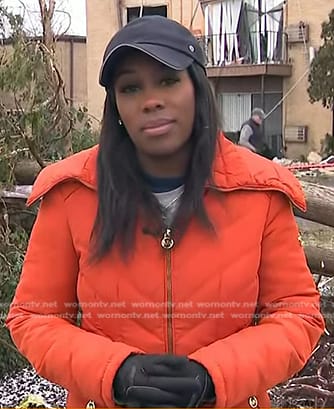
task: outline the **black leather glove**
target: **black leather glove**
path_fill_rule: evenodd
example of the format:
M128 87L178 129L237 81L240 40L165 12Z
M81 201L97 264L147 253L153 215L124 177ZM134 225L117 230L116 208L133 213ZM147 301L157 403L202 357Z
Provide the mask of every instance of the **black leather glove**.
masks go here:
M132 354L123 363L117 372L113 384L114 400L119 406L134 407L197 407L205 403L213 402L215 398L214 387L212 380L207 371L202 365L183 356L168 355Z

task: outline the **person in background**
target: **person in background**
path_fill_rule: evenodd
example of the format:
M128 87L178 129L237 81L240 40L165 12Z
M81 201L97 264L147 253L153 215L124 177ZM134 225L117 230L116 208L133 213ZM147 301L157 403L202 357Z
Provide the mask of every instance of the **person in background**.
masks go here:
M271 160L274 156L271 151L271 150L265 141L262 125L265 118L265 112L260 108L254 108L252 112L251 116L247 121L242 124L240 131L239 139L238 143L242 146L247 148L253 152L261 155Z
M185 27L172 20L157 16L146 16L132 21L115 34L107 46L102 61L99 81L106 93L100 141L97 145L47 167L39 174L28 201L28 206L40 200L39 212L31 234L21 276L6 322L16 347L31 363L40 375L68 389L67 407L83 407L92 402L98 407L271 407L267 390L297 373L305 365L324 330L324 321L319 309L319 295L305 258L291 204L302 210L306 208L304 194L298 181L288 170L229 142L219 129L216 102L207 76L204 56L196 39Z

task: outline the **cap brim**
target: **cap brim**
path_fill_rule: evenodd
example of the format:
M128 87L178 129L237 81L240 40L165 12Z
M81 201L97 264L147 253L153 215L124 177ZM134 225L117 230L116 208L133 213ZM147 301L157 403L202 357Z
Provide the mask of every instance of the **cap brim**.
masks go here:
M102 86L106 87L110 82L112 72L115 67L115 58L119 52L125 48L131 48L142 52L168 67L175 70L180 71L187 69L193 62L194 60L190 57L178 51L162 46L158 45L146 44L122 44L121 46L117 47L108 55L106 57L100 71L99 82Z

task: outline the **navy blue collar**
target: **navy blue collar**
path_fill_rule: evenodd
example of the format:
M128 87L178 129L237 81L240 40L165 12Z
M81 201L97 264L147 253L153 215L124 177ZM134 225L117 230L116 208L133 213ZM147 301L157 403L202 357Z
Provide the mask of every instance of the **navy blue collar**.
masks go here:
M157 193L165 192L173 190L179 187L184 184L184 178L183 176L179 177L158 177L154 176L144 173L143 175L146 182L149 186L152 191L152 192Z

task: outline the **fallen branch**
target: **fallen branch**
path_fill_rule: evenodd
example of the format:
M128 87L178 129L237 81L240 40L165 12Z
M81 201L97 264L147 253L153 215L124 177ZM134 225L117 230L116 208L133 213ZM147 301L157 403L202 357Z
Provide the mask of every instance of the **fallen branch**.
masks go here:
M329 250L317 247L317 248L306 246L304 249L309 267L314 274L318 274L324 276L330 277L334 277L334 252Z
M326 390L322 388L316 386L308 385L296 385L292 384L291 387L286 388L282 391L282 395L298 396L302 396L304 398L302 399L318 397L319 398L334 398L334 392Z
M305 193L307 204L307 212L305 213L301 212L298 208L294 208L294 212L296 216L328 226L334 227L334 189L330 187L319 185L319 184L302 181L300 181Z

